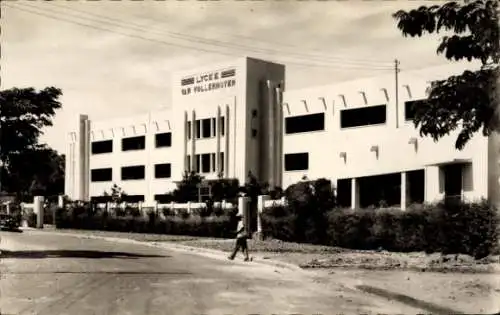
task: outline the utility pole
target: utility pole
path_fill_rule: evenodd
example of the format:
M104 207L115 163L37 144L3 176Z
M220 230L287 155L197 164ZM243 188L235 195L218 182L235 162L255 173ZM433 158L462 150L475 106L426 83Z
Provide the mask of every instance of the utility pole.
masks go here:
M399 88L398 75L400 71L399 66L400 62L399 64L398 58L394 60L395 66L395 99L396 119L396 128L399 128Z

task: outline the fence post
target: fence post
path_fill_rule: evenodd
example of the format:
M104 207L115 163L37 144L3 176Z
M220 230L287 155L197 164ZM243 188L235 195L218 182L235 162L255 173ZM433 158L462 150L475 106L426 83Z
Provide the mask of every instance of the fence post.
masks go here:
M58 198L58 208L64 208L64 195L59 195Z
M188 201L187 204L187 211L190 215L191 211L191 201Z
M238 200L238 215L242 217L243 222L248 235L248 237L252 237L250 229L251 225L250 223L251 217L249 211L248 203L250 199L249 197L239 197Z
M7 214L10 214L10 202L7 202L6 205L6 210Z
M261 216L265 207L265 201L271 200L269 195L260 195L258 197L257 212L258 210L257 217L257 227L256 238L260 240L264 239L263 238L262 231L262 225Z
M34 204L33 206L34 212L37 216L37 220L36 227L41 229L42 227L43 229L44 210L43 207L44 201L44 197L42 196L35 196L34 199Z

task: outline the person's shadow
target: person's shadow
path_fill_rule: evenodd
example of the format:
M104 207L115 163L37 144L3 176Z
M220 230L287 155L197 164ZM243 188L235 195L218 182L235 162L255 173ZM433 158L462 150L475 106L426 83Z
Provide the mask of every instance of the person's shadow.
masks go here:
M0 250L0 258L5 259L9 258L22 259L34 259L57 258L88 258L92 259L111 258L129 259L146 258L167 258L172 256L158 255L153 255L141 254L122 252L106 251L84 250L28 250L20 251Z

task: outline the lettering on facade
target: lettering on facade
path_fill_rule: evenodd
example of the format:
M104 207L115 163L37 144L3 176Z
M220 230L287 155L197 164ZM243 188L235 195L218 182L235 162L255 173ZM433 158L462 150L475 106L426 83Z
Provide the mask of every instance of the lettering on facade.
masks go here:
M225 70L212 72L190 77L185 78L181 80L181 84L182 88L181 91L182 95L187 95L201 93L214 90L223 89L235 86L236 80L231 78L235 76L236 71L234 68L229 70Z

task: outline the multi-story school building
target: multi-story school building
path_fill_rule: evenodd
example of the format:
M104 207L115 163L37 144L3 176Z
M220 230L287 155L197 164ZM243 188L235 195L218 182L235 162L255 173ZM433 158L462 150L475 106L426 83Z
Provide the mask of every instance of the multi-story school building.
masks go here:
M401 73L397 85L392 75L364 79L337 84L290 91L286 90L285 69L283 65L250 58L243 58L230 62L173 74L171 103L168 108L131 117L99 121L90 120L87 115L78 115L68 135L66 154L66 196L76 200L87 200L101 196L115 184L121 187L131 199L150 205L175 188L184 171L197 171L209 180L220 176L245 181L249 172L272 186L286 187L306 177L310 179L325 178L332 180L339 201L347 206L366 207L383 201L389 205L400 205L404 208L411 203L430 202L443 198L479 199L486 198L497 200L499 188L498 139L477 134L462 151L456 151L454 144L457 133L452 133L437 142L420 136L412 121L415 106L426 97L426 91L432 78L414 77Z

